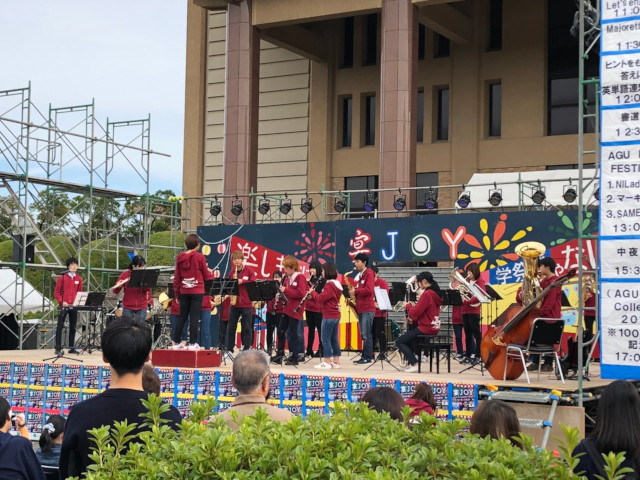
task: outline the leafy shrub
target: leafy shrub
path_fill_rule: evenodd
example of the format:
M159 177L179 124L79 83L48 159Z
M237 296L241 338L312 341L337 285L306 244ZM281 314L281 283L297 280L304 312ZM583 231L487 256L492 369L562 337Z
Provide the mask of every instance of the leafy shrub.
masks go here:
M62 265L64 266L67 259L71 257L78 257L77 248L69 238L65 236L54 236L47 239L49 244L58 257ZM40 251L44 251L43 256L48 263L54 263L54 258L46 249L45 251L44 242L36 242L36 250ZM36 263L41 263L37 258Z
M174 265L177 254L184 249L184 235L182 232L168 231L151 234L150 239L150 245L167 246L177 247L177 249L172 249L156 247L151 247L148 252L146 261L149 266L170 266Z
M561 458L554 457L551 452L534 448L530 437L522 436L523 450L504 439L498 441L460 433L465 421L437 421L425 414L412 428L369 409L363 404L336 404L333 416L324 416L313 412L305 418L296 417L284 425L274 422L262 411L251 417L244 417L237 431L232 431L219 420L206 425L201 422L213 411L213 400L192 405L192 416L183 422L178 433L158 423L159 413L163 407L155 396L149 398L150 412L147 417L151 430L140 435L140 443L133 444L127 453L121 453L119 447L133 430L130 425L120 424L113 428L103 427L89 432L98 443L87 479L243 479L305 480L310 479L472 479L565 479L578 478ZM577 442L577 429L573 429L572 443L564 451L568 461L572 460L569 454Z
M13 246L14 240L10 239L0 242L0 261L5 262L11 262L13 253Z

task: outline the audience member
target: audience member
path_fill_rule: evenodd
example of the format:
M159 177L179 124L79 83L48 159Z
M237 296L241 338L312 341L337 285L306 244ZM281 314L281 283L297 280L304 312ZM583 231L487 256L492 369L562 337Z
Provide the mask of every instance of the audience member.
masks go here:
M147 362L143 365L142 374L142 386L144 391L149 393L153 393L160 397L161 389L161 382L159 377L155 369L152 364Z
M598 404L598 414L595 428L589 437L582 440L573 452L573 456L580 454L579 462L574 471L584 476L589 480L597 478L596 475L607 478L604 471L604 460L601 454L625 452L625 460L621 467L630 467L634 472L618 478L633 479L638 478L638 465L640 465L640 396L636 387L631 382L619 380L608 385L603 391Z
M267 403L270 387L270 381L269 356L261 350L244 350L235 357L232 370L232 384L238 391L238 395L231 406L219 415L233 429L237 429L238 425L232 416L232 412L237 412L239 422L246 415L253 415L258 408L263 409L274 420L281 423L285 423L294 416L290 411L276 407ZM209 420L214 421L217 416L213 416Z
M9 433L13 422L15 421L9 403L4 397L0 397L0 478L7 479L44 480L45 476L36 456L30 441L22 436L14 436Z
M406 400L406 405L412 408L410 415L412 417L419 416L421 412L425 412L430 415L434 415L437 407L437 402L429 385L425 383L419 383L415 388L412 396Z
M58 467L62 442L64 435L64 429L66 421L64 417L54 414L49 417L43 428L39 441L39 447L36 451L36 456L42 466Z
M151 332L146 324L138 320L128 320L118 319L109 323L102 336L101 345L104 361L110 364L111 368L110 388L98 395L74 405L71 409L66 423L60 457L60 478L64 479L70 476L81 476L91 462L89 455L93 446L87 431L105 425L112 426L114 422L126 420L130 423L140 424L142 420L139 415L147 410L141 401L149 395L142 388L142 370L144 363L149 361L151 346ZM171 406L162 416L175 430L181 421L181 415L175 407ZM135 439L142 429L139 425L132 433Z
M390 387L373 387L364 394L360 400L360 401L368 404L369 408L378 412L388 412L393 420L403 421L403 413L402 411L405 405L405 402L402 396L394 389Z
M496 439L503 437L509 439L513 445L521 448L522 446L517 439L520 432L520 425L515 410L505 402L498 400L489 400L482 403L478 406L471 417L470 432L478 435L483 438L487 436Z

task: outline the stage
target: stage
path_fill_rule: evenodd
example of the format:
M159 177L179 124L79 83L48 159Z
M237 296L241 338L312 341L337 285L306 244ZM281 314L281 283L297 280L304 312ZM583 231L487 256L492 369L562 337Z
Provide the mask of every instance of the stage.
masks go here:
M400 392L405 398L409 397L418 382L426 382L431 386L438 402L437 416L441 418L469 418L478 403L493 391L549 392L557 389L560 399L551 436L561 436L560 423L575 425L584 433L585 428L584 409L577 407L578 384L576 380L565 380L565 385L552 373L542 373L539 382L536 373L530 374L532 383L528 385L524 375L514 381L495 380L485 371L483 376L478 367L464 371L468 367L451 359L451 373L447 372L446 359L440 358L440 374L436 373L436 365L434 359L433 371L429 373L429 361L422 362L422 373L406 373L399 367L398 356L392 357L392 364L382 362L366 365L356 365L351 362L359 357L356 352L343 352L340 369L322 370L314 368L321 359L314 358L295 367L271 364L271 402L302 416L312 411L328 413L333 400L356 401L372 386L391 386ZM25 412L30 429L36 438L48 414L66 412L76 402L94 395L108 387L110 373L100 351L86 352L80 355L68 355L56 360L42 361L55 356L53 350L0 351L0 395L8 398L17 412ZM175 405L183 415L188 415L190 403L210 396L217 399L220 411L229 406L237 393L231 384L231 360L215 368L155 367L161 379L163 398ZM610 381L599 378L599 363L591 364L591 379L583 382L584 399L591 402ZM546 419L551 405L536 405L523 402L513 405L519 415L522 410L527 419L533 417ZM525 431L536 439L540 431ZM555 442L550 442L548 448L556 448Z

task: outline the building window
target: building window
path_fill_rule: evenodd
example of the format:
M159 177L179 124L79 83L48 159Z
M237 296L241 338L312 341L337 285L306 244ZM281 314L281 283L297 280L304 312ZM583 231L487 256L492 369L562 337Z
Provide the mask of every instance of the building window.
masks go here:
M365 211L364 207L367 194L367 191L372 190L376 199L378 195L376 191L378 188L378 176L376 175L368 176L345 177L345 191L360 190L360 192L350 193L350 218L362 217L371 214Z
M449 87L436 87L436 94L437 116L435 123L436 127L436 140L448 140L449 122Z
M425 60L425 54L426 44L425 46L426 38L426 27L422 24L418 24L418 60Z
M344 19L343 30L342 47L340 53L340 68L348 68L353 67L354 37L354 17L348 17Z
M450 56L450 40L446 37L434 32L434 58L442 58Z
M488 50L502 50L502 42L503 30L502 26L503 20L503 0L490 0L489 7L489 21L488 44Z
M375 145L376 115L376 99L375 95L364 95L364 105L365 109L363 126L364 132L364 145Z
M417 214L433 214L437 213L438 188L437 190L439 179L438 172L416 173L416 187L419 187L415 190L416 200L416 209L418 210ZM432 206L434 206L432 202L435 200L435 208L427 208L427 202Z
M552 165L546 166L546 170L572 170L572 169L576 170L580 167L579 166L578 164L563 164L559 165ZM589 163L587 164L583 164L583 168L586 169L592 169L596 168L594 163Z
M365 32L364 39L364 45L365 49L363 57L363 65L375 65L377 62L377 57L378 46L377 42L378 30L378 16L374 13L365 16L364 28Z
M424 142L424 89L419 89L417 93L417 142Z
M501 83L489 83L489 122L488 137L501 137Z
M349 95L349 97L341 97L340 101L341 105L341 147L351 147L352 141L352 99Z
M549 135L576 134L578 131L579 113L579 70L578 59L579 47L577 38L573 37L570 32L574 19L576 8L575 3L566 1L561 2L548 0L547 4L548 14L548 63L547 67L548 83L548 124L547 131ZM593 48L585 62L585 78L593 78L598 76L599 64L599 48ZM587 106L585 113L594 113L596 91L594 85L589 84L585 86L583 99ZM587 118L584 127L584 132L595 132L595 118Z

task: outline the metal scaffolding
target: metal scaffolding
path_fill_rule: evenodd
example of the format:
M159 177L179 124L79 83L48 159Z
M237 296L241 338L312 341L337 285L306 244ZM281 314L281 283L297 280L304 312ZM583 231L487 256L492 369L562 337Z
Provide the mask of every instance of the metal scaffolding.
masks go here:
M45 115L32 103L30 86L0 92L0 237L10 243L13 253L10 262L6 255L0 259L0 268L10 268L17 273L15 285L2 286L2 300L13 299L7 314L0 316L0 324L9 331L5 318L13 313L19 327L17 332L10 332L17 338L18 348L23 348L25 339L36 331L40 348L47 346L53 334L55 311L44 302L39 321L27 324L22 307L25 296L25 279L47 298L53 300L56 272L66 269L65 260L72 256L78 258L86 290L107 290L115 276L128 266L127 250L133 250L145 256L151 247L151 225L156 217L163 217L172 231L180 231L181 222L178 203L152 197L149 191L151 155L169 156L150 149L150 117L140 120L111 122L107 119L105 128L95 119L95 102L67 107L51 107ZM139 180L139 192L133 193L111 189L113 179L119 176ZM136 235L123 237L123 229L127 223L140 227ZM176 254L181 247L177 242L169 246Z

